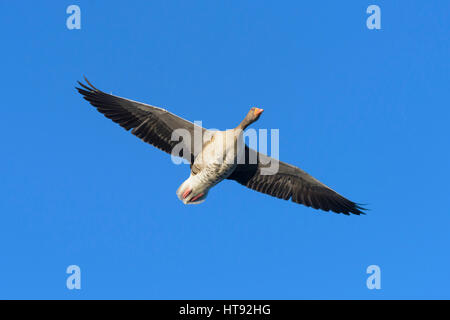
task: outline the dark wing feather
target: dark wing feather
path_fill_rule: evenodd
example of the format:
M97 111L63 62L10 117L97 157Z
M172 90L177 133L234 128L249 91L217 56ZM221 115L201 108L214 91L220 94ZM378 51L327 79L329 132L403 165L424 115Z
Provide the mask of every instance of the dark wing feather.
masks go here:
M286 200L290 199L294 202L325 211L331 211L348 215L352 213L357 215L364 214L364 208L342 196L299 168L258 153L254 150L246 147L246 157L245 164L238 164L234 172L227 179L234 180L247 187L260 192L279 198ZM267 169L270 165L269 161L276 161L279 165L276 173L272 175L265 175L261 174L262 170ZM257 164L249 164L249 159L257 159Z
M134 129L130 132L148 143L170 154L172 150L180 141L172 141L172 132L177 129L185 129L189 132L192 142L188 145L183 145L183 148L178 156L182 157L191 163L196 156L195 152L199 152L201 148L202 139L194 139L194 131L199 130L203 137L205 129L198 126L191 122L181 118L163 109L109 94L97 89L85 78L87 85L78 82L81 88L76 88L80 94L103 114L127 130ZM183 154L183 150L187 150L186 154ZM201 144L195 147L194 143Z

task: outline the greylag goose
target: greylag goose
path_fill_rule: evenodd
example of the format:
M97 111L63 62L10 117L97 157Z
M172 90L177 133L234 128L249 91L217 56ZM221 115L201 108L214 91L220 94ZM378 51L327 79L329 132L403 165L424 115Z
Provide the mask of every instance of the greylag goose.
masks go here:
M249 188L281 199L288 200L316 209L346 214L364 214L365 209L358 204L350 201L299 168L270 157L254 150L243 143L243 131L260 117L263 111L259 108L251 108L245 118L235 129L223 131L209 131L164 109L109 94L97 89L85 78L87 84L79 83L80 87L76 87L79 93L101 113L127 130L132 129L131 133L146 142L172 155L176 149L175 155L184 159L190 164L191 170L189 178L181 184L176 193L179 199L185 204L197 204L203 202L206 198L210 189L224 179L233 180ZM174 133L178 130L188 134L187 138L183 135L181 139L174 139ZM277 170L271 173L263 172L274 164ZM200 133L200 139L190 138ZM238 157L243 160L237 162ZM238 145L244 146L239 149Z

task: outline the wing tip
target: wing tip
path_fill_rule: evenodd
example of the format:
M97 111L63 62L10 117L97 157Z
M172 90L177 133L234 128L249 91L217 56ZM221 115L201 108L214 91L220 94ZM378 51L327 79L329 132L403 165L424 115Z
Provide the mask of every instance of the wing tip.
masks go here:
M367 204L353 203L352 207L350 209L347 214L349 215L351 213L355 215L366 215L368 210L369 212L370 210L370 209L363 207Z
M81 82L82 81L77 81L78 85L87 90L90 92L100 92L102 91L98 89L86 78L87 77L83 75L83 77L87 85ZM78 87L74 87L79 91L77 92L83 93L80 91L84 90Z

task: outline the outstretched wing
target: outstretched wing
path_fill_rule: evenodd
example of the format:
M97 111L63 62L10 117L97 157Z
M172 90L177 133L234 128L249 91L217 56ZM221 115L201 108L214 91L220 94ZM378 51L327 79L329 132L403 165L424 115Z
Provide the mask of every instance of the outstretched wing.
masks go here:
M366 209L342 196L316 179L299 168L272 158L251 149L246 146L246 159L245 164L238 164L234 172L227 178L236 181L249 188L275 197L287 200L291 199L294 202L325 211L331 211L348 215L351 213L358 215L363 214ZM275 174L269 175L262 175L262 171L270 166L270 161L278 162L278 170ZM249 159L257 159L256 164L250 164Z
M192 163L196 155L195 152L201 152L202 139L194 139L194 132L201 132L201 138L205 134L205 129L198 126L193 123L175 115L164 109L123 98L114 95L108 94L96 88L85 78L87 85L78 82L81 88L76 87L79 93L96 108L100 112L127 130L132 129L131 133L148 143L170 154L175 146L180 142L184 144L177 155ZM184 129L188 131L191 138L189 144L187 138L185 145L182 138L178 141L172 140L172 133L177 129Z

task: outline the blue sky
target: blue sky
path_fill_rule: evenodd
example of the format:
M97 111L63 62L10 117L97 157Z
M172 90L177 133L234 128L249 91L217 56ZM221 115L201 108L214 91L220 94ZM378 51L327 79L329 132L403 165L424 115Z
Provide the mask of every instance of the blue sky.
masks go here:
M448 146L450 47L449 1L312 1L308 2L228 1L49 1L4 1L0 2L2 89L1 159L0 298L116 299L337 299L449 298L449 269L450 211L447 203L450 154ZM295 164L354 201L367 203L371 211L365 216L346 216L326 213L259 194L228 180L214 188L201 206L185 206L176 198L175 190L188 176L188 166L173 166L169 156L143 142L99 114L73 88L83 75L107 92L163 107L190 120L202 120L205 126L224 129L236 126L252 105L266 109L254 128L280 129L280 159ZM81 7L81 30L66 29L66 8L72 3ZM66 289L66 267L73 264L81 266L81 290ZM368 30L366 8L372 3L381 6L381 30ZM366 269L370 264L381 267L381 290L368 290Z

